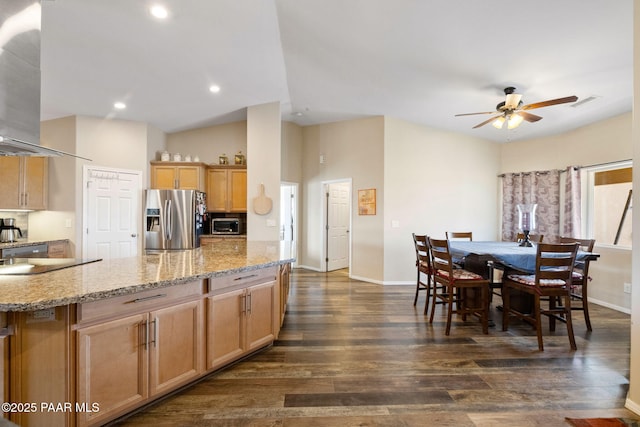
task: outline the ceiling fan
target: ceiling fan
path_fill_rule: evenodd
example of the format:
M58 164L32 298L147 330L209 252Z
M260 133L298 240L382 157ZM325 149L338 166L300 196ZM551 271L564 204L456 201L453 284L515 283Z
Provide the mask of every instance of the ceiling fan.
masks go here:
M462 116L486 114L498 114L485 121L480 123L472 128L478 128L492 122L493 126L499 129L507 122L508 129L513 129L519 126L523 120L530 122L540 121L542 117L534 114L528 113L527 110L535 109L555 105L574 102L579 98L572 96L523 105L521 99L523 95L515 93L515 87L508 87L503 90L506 96L505 100L496 105L496 111L458 114L454 117Z

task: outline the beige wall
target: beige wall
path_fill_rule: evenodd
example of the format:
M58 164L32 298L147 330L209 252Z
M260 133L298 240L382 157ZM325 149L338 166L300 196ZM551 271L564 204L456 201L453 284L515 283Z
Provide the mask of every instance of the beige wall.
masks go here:
M247 154L247 121L240 121L231 123L201 128L168 134L166 137L166 149L171 153L180 153L183 157L189 153L192 157L197 155L201 162L218 164L219 155L226 154L229 158L233 163L233 157L238 151L242 151L246 155L247 163L252 160ZM155 160L159 160L162 149L158 149Z
M302 203L303 207L302 242L299 265L320 271L324 268L323 255L323 182L352 180L352 226L350 232L352 247L351 276L377 282L383 282L384 249L383 226L385 192L383 175L384 165L384 119L380 117L370 118L303 127L303 174ZM357 216L357 189L377 189L377 214L370 216ZM324 155L325 162L320 164L320 154Z
M248 107L247 112L247 195L248 199L247 224L247 240L279 241L280 207L281 141L281 115L279 102ZM269 213L262 215L255 213L253 206L253 200L260 195L260 185L264 185L266 197L270 198L272 202L272 208Z
M302 183L302 164L303 136L302 127L290 122L282 122L282 136L281 159L281 180L286 182L295 183Z
M635 248L632 255L633 260L632 300L631 327L631 346L630 387L626 404L629 409L640 415L640 249L640 233L636 232L633 236L633 244ZM633 154L635 159L640 159L640 43L634 43L634 86L633 127ZM634 5L634 40L640 40L640 1L635 0ZM640 210L632 209L633 226L635 230L640 230ZM633 173L633 186L640 189L640 174ZM640 206L640 192L636 191L633 196L633 206Z
M475 240L493 240L497 239L498 215L497 185L500 162L500 144L458 134L434 129L391 118L385 118L384 181L384 283L415 283L415 253L410 233L427 234L437 238L444 238L447 230L473 231Z

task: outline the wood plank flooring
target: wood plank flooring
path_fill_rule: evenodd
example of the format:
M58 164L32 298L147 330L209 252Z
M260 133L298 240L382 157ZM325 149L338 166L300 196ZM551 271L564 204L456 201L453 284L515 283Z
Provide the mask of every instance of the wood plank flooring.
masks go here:
M501 312L491 312L497 324L484 336L476 319L465 322L455 316L450 337L444 336L445 316L439 305L433 325L423 314L424 294L420 296L418 308L412 307L414 286L382 286L349 279L344 271L327 274L295 269L291 276L291 293L285 322L278 341L273 346L250 358L224 370L120 422L118 426L283 426L288 427L327 426L511 426L569 426L564 417L619 417L636 420L640 418L624 408L629 376L629 315L591 304L593 333L587 332L581 312L573 313L578 351L570 351L565 325L559 324L554 334L544 329L545 352L538 352L535 331L528 325L513 319L507 332L501 331Z

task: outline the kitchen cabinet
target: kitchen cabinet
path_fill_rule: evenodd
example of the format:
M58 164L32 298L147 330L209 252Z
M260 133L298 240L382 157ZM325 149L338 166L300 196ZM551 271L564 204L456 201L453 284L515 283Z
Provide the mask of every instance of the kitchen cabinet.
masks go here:
M0 364L0 402L9 402L9 365L10 361L9 356L9 339L10 331L7 319L7 313L0 313L0 357L1 355ZM1 416L4 418L8 418L10 413L3 411Z
M206 164L199 162L151 162L150 168L151 184L151 188L156 189L190 189L194 190L205 191L205 174Z
M144 291L133 296L115 297L111 303L107 300L94 303L83 304L80 310L81 322L91 324L77 329L77 398L79 402L99 402L99 412L86 411L78 413L77 425L81 426L102 423L125 413L153 398L185 384L201 375L204 370L204 317L202 297L202 282L192 282L185 285L165 290ZM94 321L105 317L110 311L120 315L111 320ZM142 313L128 314L131 310L138 311ZM134 307L141 304L140 309Z
M277 334L276 328L279 324L279 318L277 314L279 303L277 296L276 279L275 269L270 268L265 270L235 275L229 277L212 280L211 288L214 294L207 298L207 370L214 369L221 367L273 342ZM224 290L225 284L233 284L234 290ZM221 290L216 290L216 286L222 286Z
M207 210L210 212L230 212L239 213L247 211L247 173L246 166L223 166L209 167L207 170L206 185L207 199Z
M68 241L59 241L57 242L49 242L48 247L47 256L50 258L63 258L67 257L67 253Z
M44 157L26 157L0 156L0 182L2 182L2 186L0 186L0 208L5 209L21 209L42 210L47 208L48 184L48 158Z
M281 326L284 320L290 289L290 283L291 263L286 263L281 265L280 264L279 273L280 303L280 308L279 312L280 316L279 320Z

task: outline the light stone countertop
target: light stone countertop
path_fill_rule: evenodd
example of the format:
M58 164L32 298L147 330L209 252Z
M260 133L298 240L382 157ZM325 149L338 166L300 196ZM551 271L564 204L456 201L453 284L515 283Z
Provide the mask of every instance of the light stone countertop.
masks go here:
M0 311L31 311L82 302L87 302L149 289L182 284L194 280L215 277L277 265L295 261L294 245L285 242L241 241L223 241L191 250L179 251L160 251L135 257L106 260L35 275L10 275L0 276Z

